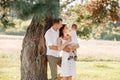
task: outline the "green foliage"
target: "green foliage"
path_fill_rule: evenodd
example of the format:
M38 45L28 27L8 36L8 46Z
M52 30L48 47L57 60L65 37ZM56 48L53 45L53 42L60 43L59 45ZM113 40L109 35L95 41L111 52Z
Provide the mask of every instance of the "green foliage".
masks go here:
M114 40L112 41L116 40L114 41L120 41L120 34L110 33L109 35L107 32L103 32L101 35L100 39L107 40Z
M0 9L2 7L4 9L8 8L9 6L10 8L10 2L13 0L1 0L0 3Z
M113 28L113 31L119 34L120 34L120 27L116 27L118 28Z
M0 17L0 21L3 25L3 26L5 29L9 27L15 27L15 25L9 18L8 20L8 16L3 14L1 18Z
M84 27L80 28L77 30L77 34L80 38L85 39L90 39L91 28L90 30L88 27L86 27L82 28Z
M9 35L23 35L21 36L25 35L25 33L29 24L30 24L31 20L24 21L20 19L16 19L18 18L14 19L13 18L12 22L15 23L14 27L10 27L13 25L12 24L8 26L6 27L8 28L4 28L3 24L1 22L0 25L0 34Z
M34 15L34 19L35 17L39 23L40 22L42 25L44 22L43 18L44 20L46 17L49 18L55 18L59 17L60 13L60 7L59 0L2 0L0 3L2 6L0 6L0 9L2 9L3 13L11 14L11 11L13 11L12 15L13 13L15 16L16 17L21 18L19 19L25 20L32 19Z
M4 29L5 27L5 29L9 27L14 27L15 25L9 18L8 12L9 14L10 10L10 7L9 9L10 5L10 1L12 0L4 0L0 1L0 23L2 23ZM0 25L0 27L1 27L1 26Z
M50 17L55 18L59 16L60 7L59 2L56 1L58 0L43 0L29 1L22 0L18 0L16 1L11 1L13 2L10 4L14 5L11 7L17 12L18 16L22 19L26 19L34 15L35 16L37 17L35 18L41 18Z
M120 41L120 32L119 34L120 27L116 28L113 27L113 25L108 25L108 27L104 28L104 29L100 35L100 38L98 39L107 40L111 40Z
M64 10L65 7L66 9L68 5L75 1L76 0L66 0L62 2L61 1L61 6Z

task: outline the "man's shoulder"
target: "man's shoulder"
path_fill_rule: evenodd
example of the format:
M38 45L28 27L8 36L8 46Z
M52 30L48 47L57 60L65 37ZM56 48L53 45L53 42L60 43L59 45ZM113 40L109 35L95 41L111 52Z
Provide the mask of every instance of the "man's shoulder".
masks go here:
M50 33L51 32L51 28L47 30L46 33Z

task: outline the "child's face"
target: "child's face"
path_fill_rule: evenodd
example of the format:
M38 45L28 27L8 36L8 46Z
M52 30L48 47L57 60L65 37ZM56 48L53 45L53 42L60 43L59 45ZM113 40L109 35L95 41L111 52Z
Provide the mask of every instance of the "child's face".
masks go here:
M77 30L77 28L75 28L74 26L70 28L73 30Z

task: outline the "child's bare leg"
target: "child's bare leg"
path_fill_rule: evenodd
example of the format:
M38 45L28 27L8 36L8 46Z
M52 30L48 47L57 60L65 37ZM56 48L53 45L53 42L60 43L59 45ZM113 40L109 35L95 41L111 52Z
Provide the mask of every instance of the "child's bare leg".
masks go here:
M76 49L73 51L75 56L76 54L77 56L77 50Z
M68 60L70 60L72 57L72 49L69 54Z
M75 50L73 51L74 55L74 60L77 60L77 50Z
M70 51L68 59L69 61L72 57L72 52L73 54L71 45L68 45L68 46L70 49Z
M68 80L67 77L63 77L63 80Z
M68 47L71 49L70 54L68 58L68 60L72 59L77 60L76 57L77 57L76 53L76 49L73 48L75 47L69 44Z
M70 76L69 75L68 80L72 80L72 76Z

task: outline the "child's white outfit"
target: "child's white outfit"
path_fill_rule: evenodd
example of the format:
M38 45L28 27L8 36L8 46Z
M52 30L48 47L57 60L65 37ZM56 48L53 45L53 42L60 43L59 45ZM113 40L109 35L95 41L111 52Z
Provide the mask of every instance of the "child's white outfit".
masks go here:
M77 34L76 30L71 30L70 33L69 33L72 39L71 43L78 44L77 35Z
M70 35L72 40L70 44L73 45L79 44L78 43L76 30L71 30ZM73 53L71 55L70 53L68 59L74 58L73 59L76 57L77 59L76 51L77 50L73 51Z

